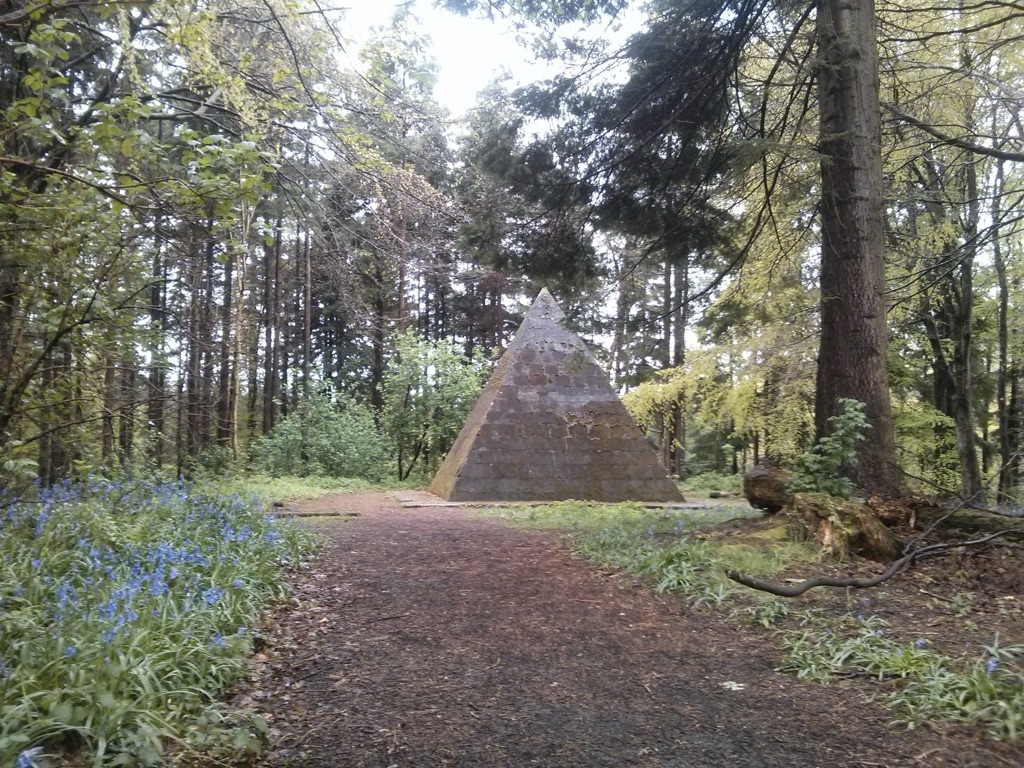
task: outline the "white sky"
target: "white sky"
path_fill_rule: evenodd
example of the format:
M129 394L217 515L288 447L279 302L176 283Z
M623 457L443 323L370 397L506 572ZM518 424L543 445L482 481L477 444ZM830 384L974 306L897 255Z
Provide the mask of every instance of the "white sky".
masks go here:
M430 0L412 0L413 13L423 22L423 31L433 40L433 54L439 68L438 84L435 89L435 98L451 110L453 117L462 116L475 102L475 94L483 89L503 66L513 74L513 85L544 77L544 65L532 63L531 54L516 43L514 31L498 18L493 21L463 17L433 8ZM391 0L348 0L344 33L353 43L350 54L355 66L355 56L371 27L388 25L396 7L408 3Z

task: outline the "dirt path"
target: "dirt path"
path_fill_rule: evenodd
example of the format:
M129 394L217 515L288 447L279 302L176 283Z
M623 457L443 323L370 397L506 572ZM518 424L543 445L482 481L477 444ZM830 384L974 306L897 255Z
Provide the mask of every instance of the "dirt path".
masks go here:
M962 749L935 733L909 733L888 727L889 711L864 702L864 684L840 681L828 687L806 684L772 671L778 659L768 636L707 614L690 612L677 600L660 598L625 577L600 571L568 555L554 534L516 529L460 509L403 509L383 494L359 494L309 502L302 511L357 513L358 517L310 520L330 541L292 607L278 614L268 629L267 645L256 657L259 679L243 699L273 717L271 766L394 767L644 766L731 767L1011 765L994 750Z

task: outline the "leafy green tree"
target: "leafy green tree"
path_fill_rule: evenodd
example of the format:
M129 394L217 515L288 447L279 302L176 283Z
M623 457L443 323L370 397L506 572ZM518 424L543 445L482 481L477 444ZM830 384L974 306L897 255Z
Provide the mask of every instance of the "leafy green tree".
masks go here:
M301 402L296 411L286 417L266 436L257 441L254 447L255 465L260 469L273 475L318 476L380 480L384 475L391 452L391 443L378 429L372 409L349 399L341 398L334 400L325 395L315 395Z
M436 469L444 455L454 442L479 394L489 366L479 351L471 359L462 355L455 343L450 341L423 342L410 330L394 337L394 350L384 377L385 406L383 416L383 428L395 443L398 478L405 481L417 467L425 475Z

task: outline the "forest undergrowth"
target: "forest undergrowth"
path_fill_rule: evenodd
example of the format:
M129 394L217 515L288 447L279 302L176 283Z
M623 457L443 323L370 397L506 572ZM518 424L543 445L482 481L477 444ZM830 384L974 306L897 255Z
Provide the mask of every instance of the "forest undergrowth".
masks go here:
M259 718L219 707L216 697L245 672L245 658L252 650L260 617L269 600L284 597L286 572L299 566L315 543L310 533L265 514L266 504L252 496L212 492L181 482L161 483L94 478L78 484L66 483L22 497L0 496L0 765L22 768L50 764L46 757L68 752L86 756L91 765L155 765L169 758L180 764L225 752L233 762L260 751L266 726Z
M982 728L993 738L1018 743L1024 739L1024 644L1008 642L992 629L987 642L968 647L951 639L961 634L953 629L944 640L928 629L938 624L906 621L909 612L901 602L911 590L934 604L919 584L879 599L845 590L812 600L788 600L749 590L727 579L726 571L781 578L791 573L835 569L812 546L787 535L784 527L760 525L749 507L727 503L700 509L652 509L630 504L606 505L570 502L533 507L504 507L487 510L486 514L519 525L564 531L573 551L588 560L633 574L660 593L677 595L693 609L721 611L736 621L770 630L781 659L777 670L824 684L843 678L862 678L872 682L876 696L891 709L894 724L914 729L936 721ZM972 608L976 593L961 592L944 605L972 638L985 633L988 618L1012 616L1019 625L1019 610L1010 596L993 615ZM930 584L941 578L941 566L922 575L922 583Z

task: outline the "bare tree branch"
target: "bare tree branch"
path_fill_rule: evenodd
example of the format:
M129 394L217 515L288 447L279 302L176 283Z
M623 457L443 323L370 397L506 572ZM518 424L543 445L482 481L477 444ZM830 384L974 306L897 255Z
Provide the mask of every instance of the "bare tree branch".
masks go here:
M987 147L965 139L949 136L933 126L915 117L891 102L881 102L882 106L893 115L900 119L932 136L942 142L979 155L1016 162L1024 162L1024 152L1009 151L993 147Z
M808 579L792 586L784 586L767 582L731 570L726 573L728 578L747 587L783 597L797 597L813 588L822 586L861 589L874 587L890 579L919 560L937 556L956 549L981 546L1007 534L1015 532L1012 528L966 542L934 544L911 552L893 562L886 571L877 576L866 579L819 577Z

